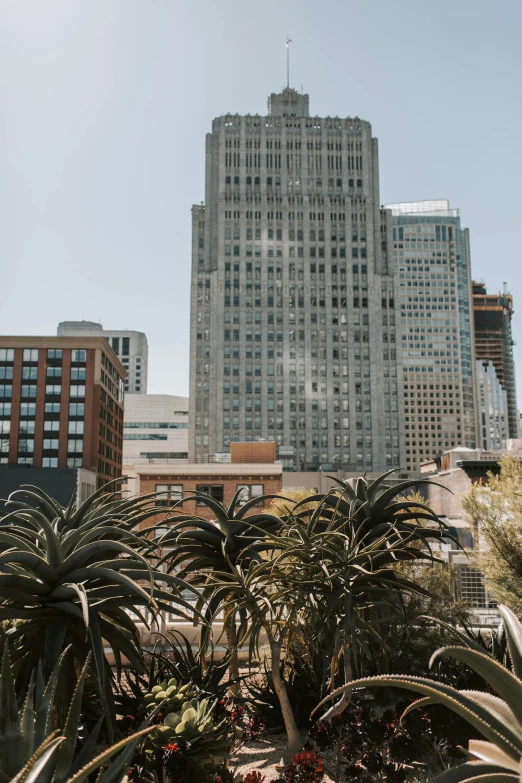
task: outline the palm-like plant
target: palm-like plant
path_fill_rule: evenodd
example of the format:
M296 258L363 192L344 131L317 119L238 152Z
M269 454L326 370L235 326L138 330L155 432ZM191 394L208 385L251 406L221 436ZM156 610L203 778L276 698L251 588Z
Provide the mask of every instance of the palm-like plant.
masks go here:
M412 480L401 482L390 487L386 487L385 480L398 469L392 469L369 483L364 475L357 479L355 489L346 481L334 479L338 485L325 494L307 497L295 506L292 512L293 518L304 520L313 517L316 528L327 529L340 529L349 521L350 526L356 528L360 536L379 536L391 529L422 538L421 524L432 521L437 527L431 529L430 538L439 540L449 536L448 529L431 508L422 502L407 497L406 493L413 488L422 485L435 483L428 479ZM319 503L314 509L306 506L314 501ZM397 500L400 496L404 500Z
M314 599L309 606L313 614L324 622L333 621L330 662L343 658L345 683L352 679L352 659L360 673L359 651L365 652L368 635L379 640L378 630L384 613L400 609L399 595L403 590L426 593L416 582L403 577L397 569L398 564L405 561L423 562L435 560L429 541L439 541L450 534L435 513L423 503L411 498L397 502L397 496L402 495L418 482L404 482L387 489L382 483L391 471L368 484L363 476L358 479L355 490L344 481L326 494L315 496L316 506L302 511L296 506L295 514L296 524L290 526L287 541L292 543L286 554L301 564L300 574L290 576L305 593L314 584ZM329 712L328 719L342 712L350 701L347 692ZM428 521L436 524L426 527Z
M174 548L164 556L170 571L176 570L181 578L187 577L201 589L202 597L197 605L198 611L207 600L206 620L211 621L228 597L226 589L216 591L214 583L207 576L217 571L224 572L241 562L246 568L251 561L258 562L262 561L262 553L273 547L273 535L284 526L279 517L264 511L246 516L258 504L277 496L269 495L253 499L240 504L242 491L238 490L228 506L203 493L196 493L180 500L172 508L174 522L159 540L159 545L167 549ZM237 656L237 636L234 624L233 613L228 612L224 624L230 658L230 678L237 681L239 675ZM195 500L204 504L215 514L215 522L198 516L177 513L185 502ZM231 692L238 694L238 684L231 686ZM168 518L160 523L162 528L169 522Z
M105 783L121 779L140 738L151 729L143 729L112 748L108 748L93 761L94 751L104 719L102 715L90 736L84 739L82 747L78 749L78 731L80 727L83 692L89 657L86 662L75 687L73 696L65 717L63 733L53 730L54 709L59 675L69 650L62 653L47 683L44 683L41 667L31 682L20 711L17 705L14 678L10 663L8 645L4 650L0 680L0 734L2 738L0 745L0 783L38 781L42 783L79 783L84 780L94 771L105 765L114 754L123 751L98 780Z
M403 716L417 707L432 704L443 704L462 717L483 736L485 740L470 740L468 749L471 760L460 766L449 770L436 778L436 783L458 783L462 781L476 781L480 783L519 783L522 769L522 625L508 607L499 606L504 623L512 670L507 669L489 655L472 647L448 647L438 650L432 657L431 664L440 656L447 655L466 664L485 680L493 692L471 691L458 690L435 680L414 676L392 675L366 678L355 681L333 692L320 703L314 712L319 710L329 701L344 693L365 686L395 686L408 689L421 694L422 698L412 703Z
M100 489L78 508L72 504L65 510L37 487L28 487L12 493L6 503L7 512L0 521L0 618L21 621L3 636L17 642L13 649L19 675L19 686L26 689L31 673L42 659L47 673L51 671L65 646L70 646L73 656L81 667L91 651L97 677L110 704L111 692L108 682L112 674L103 649L106 643L112 648L118 669L123 655L137 671L143 670L138 628L130 613L146 622L146 612L170 611L192 619L193 609L181 596L181 589L192 589L188 583L171 574L165 574L151 564L157 555L157 545L147 540L145 531L139 529L140 523L157 513L157 507L149 495L124 501Z

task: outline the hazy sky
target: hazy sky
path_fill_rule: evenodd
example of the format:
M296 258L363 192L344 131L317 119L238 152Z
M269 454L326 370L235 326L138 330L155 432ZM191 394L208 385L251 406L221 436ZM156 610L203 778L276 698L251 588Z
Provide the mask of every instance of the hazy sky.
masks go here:
M188 394L188 368L191 205L204 198L204 142L213 118L228 112L265 113L267 96L285 85L285 38L288 31L293 39L291 84L309 93L312 114L362 117L370 121L379 140L381 203L444 197L461 210L463 225L470 228L473 274L498 291L506 280L515 297L514 338L522 331L522 304L520 184L522 180L521 138L522 4L519 0L306 0L199 0L0 0L0 237L1 281L0 334L54 334L58 321L73 319L101 321L105 327L145 330L149 341L149 392ZM517 350L519 397L522 393L522 338Z

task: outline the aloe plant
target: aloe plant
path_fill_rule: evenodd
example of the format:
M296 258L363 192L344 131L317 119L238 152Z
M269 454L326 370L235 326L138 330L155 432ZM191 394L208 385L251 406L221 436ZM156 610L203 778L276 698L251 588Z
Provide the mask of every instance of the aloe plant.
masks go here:
M471 760L460 766L446 771L435 779L436 783L458 783L462 781L475 781L479 783L520 783L522 770L522 625L509 608L500 605L499 610L503 619L512 670L508 670L490 655L472 647L446 647L436 651L432 657L431 663L444 654L469 666L486 681L492 692L458 690L435 680L415 676L391 675L359 679L338 689L321 701L314 711L318 711L331 700L342 694L364 686L395 686L419 693L422 697L411 704L402 717L417 707L433 704L443 704L466 720L484 739L471 740L468 745L468 752Z
M92 772L104 766L114 754L123 751L99 779L100 783L110 783L121 779L140 738L153 729L145 728L112 747L105 750L93 760L94 752L104 718L100 718L93 731L78 752L78 735L81 719L83 690L90 657L86 661L75 687L73 697L67 712L62 733L52 730L55 717L55 700L60 672L69 650L65 650L60 657L48 681L44 684L41 667L29 686L22 707L18 708L8 646L4 650L0 678L0 783L33 783L78 783L87 779Z
M241 490L238 490L228 506L203 493L195 493L180 500L172 508L173 518L161 521L161 529L172 520L172 524L159 541L160 546L174 548L165 557L169 570L179 569L180 577L190 575L202 592L202 597L196 607L200 609L209 597L206 617L209 622L228 598L226 590L220 592L210 585L208 575L216 571L224 571L240 562L245 567L250 562L261 562L262 554L274 546L269 537L277 532L284 526L279 517L264 511L248 514L255 506L265 501L280 496L268 495L252 499L240 506ZM229 690L236 696L239 692L239 669L237 657L237 635L231 614L225 617L224 627L230 659L229 674L234 683ZM178 513L184 503L195 500L204 503L215 516L215 521L211 522L196 515ZM202 635L202 645L205 646L205 631Z
M194 590L188 583L174 575L164 573L151 564L158 553L157 544L148 540L139 524L156 514L158 509L151 496L123 500L103 488L77 508L73 503L64 509L37 487L24 487L10 495L6 503L7 513L0 519L0 620L17 620L16 625L4 634L4 639L17 640L13 653L19 673L17 680L19 687L27 688L31 673L42 659L46 675L52 670L65 646L69 646L80 667L91 651L97 678L105 692L107 704L111 701L110 679L112 674L104 652L105 645L111 646L119 672L123 655L135 670L143 671L139 631L130 613L146 622L146 612L174 612L185 618L193 618L193 608L181 595L182 589Z

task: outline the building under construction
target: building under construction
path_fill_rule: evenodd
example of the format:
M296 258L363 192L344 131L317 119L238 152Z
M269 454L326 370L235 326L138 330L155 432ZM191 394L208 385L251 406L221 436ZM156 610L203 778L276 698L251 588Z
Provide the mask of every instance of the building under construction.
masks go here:
M508 433L508 438L518 438L515 374L511 321L513 313L513 298L504 285L503 293L488 294L484 282L473 282L473 300L475 336L476 359L486 365L491 361L496 371L497 378L507 395Z

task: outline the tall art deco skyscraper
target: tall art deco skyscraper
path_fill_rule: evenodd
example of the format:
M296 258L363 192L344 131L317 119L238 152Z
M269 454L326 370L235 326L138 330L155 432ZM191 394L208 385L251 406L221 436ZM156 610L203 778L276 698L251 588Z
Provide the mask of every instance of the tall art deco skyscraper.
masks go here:
M398 374L403 377L396 345L396 294L393 274L391 213L380 210L377 142L368 122L356 118L310 117L308 96L288 88L269 97L267 115L226 115L215 119L206 140L206 174L205 203L192 208L193 229L191 323L190 429L189 458L204 462L229 449L231 441L274 439L285 468L297 470L322 465L381 471L402 464L403 438L398 409Z

